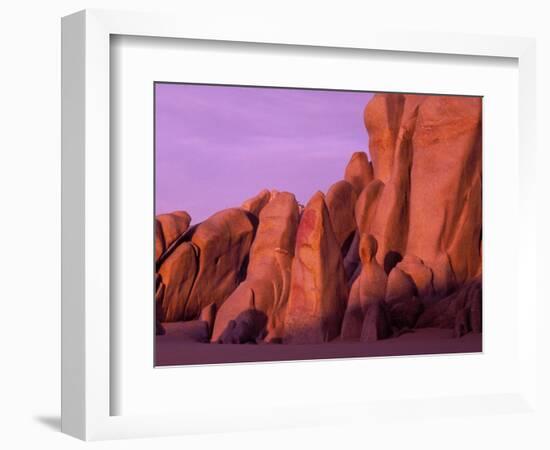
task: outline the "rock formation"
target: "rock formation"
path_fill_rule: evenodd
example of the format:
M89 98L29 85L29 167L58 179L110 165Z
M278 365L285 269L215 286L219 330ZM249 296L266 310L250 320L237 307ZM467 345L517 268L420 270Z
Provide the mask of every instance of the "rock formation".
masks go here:
M255 232L255 223L251 214L241 209L235 208L225 210L215 214L197 226L188 242L182 242L162 263L159 269L159 273L166 288L162 302L163 320L169 322L196 319L204 307L213 303L219 307L234 290L244 276L250 248Z
M373 180L373 171L372 166L365 152L360 151L352 154L352 156L345 170L344 179L352 185L358 195L359 195L364 188Z
M370 341L386 338L391 334L391 330L386 303L387 276L384 270L376 260L378 246L375 238L371 235L362 235L360 242L360 255L362 266L360 274L353 284L351 290L347 307L343 321L342 330L342 339L347 340L354 340L358 339Z
M447 253L452 272L456 281L462 283L477 274L481 263L480 247L481 237L481 99L477 97L433 96L389 94L375 96L365 110L365 121L369 134L370 152L372 156L374 177L385 183L384 191L378 203L385 211L378 209L372 232L381 244L382 254L378 257L383 258L389 251L414 255L422 260L429 268L439 264ZM444 285L455 280L442 280Z
M251 297L254 297L254 309L262 312L269 320L267 327L270 339L281 338L285 310L290 288L291 267L299 218L298 205L293 194L281 192L275 193L259 214L259 223L254 242L251 248L246 278L220 307L214 327L212 341L216 342L224 331L237 316L250 308Z
M177 211L170 214L164 214L156 216L155 227L155 260L158 261L161 256L189 227L191 220L191 218L187 212L183 211Z
M172 322L180 320L191 319L196 318L185 314L185 310L187 306L189 297L198 272L199 264L199 250L192 242L184 242L175 248L173 252L165 259L159 269L160 279L164 286L164 290L163 295L156 302L160 302L161 320L167 322Z
M319 343L329 341L339 336L348 293L340 247L333 231L324 196L321 192L317 192L308 203L303 212L297 232L295 254L292 269L289 300L286 310L284 334L284 343Z
M355 213L354 213L357 196L353 187L349 182L342 180L332 185L328 191L326 197L326 205L328 210L331 223L337 242L344 253L349 249L356 229Z
M364 121L369 135L369 154L360 151L352 154L341 181L336 179L325 195L318 191L303 208L291 193L265 189L236 208L221 211L201 223L190 226L191 217L182 211L157 216L155 233L156 287L156 332L201 342L228 344L260 343L322 343L338 339L371 342L423 327L449 328L458 337L470 332L482 332L481 241L482 237L481 166L481 98L471 97L389 94L378 94L365 106ZM172 323L184 321L185 326Z

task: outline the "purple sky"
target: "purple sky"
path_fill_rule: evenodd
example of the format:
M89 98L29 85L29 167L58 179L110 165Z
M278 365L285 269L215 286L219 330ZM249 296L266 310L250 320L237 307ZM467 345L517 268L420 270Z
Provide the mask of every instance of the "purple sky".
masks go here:
M353 151L368 149L368 136L363 123L363 109L373 95L365 92L328 91L174 84L156 83L156 214L183 209L191 214L193 223L198 223L221 209L237 206L264 188L293 192L299 202L305 204L318 189L326 193L330 185L343 178L345 167Z

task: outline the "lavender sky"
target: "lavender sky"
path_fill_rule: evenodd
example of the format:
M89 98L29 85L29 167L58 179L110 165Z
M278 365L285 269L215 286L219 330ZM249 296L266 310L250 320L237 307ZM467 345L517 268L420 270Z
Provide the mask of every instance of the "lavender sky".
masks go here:
M368 151L368 136L363 123L363 109L374 94L357 92L239 87L156 83L156 214L185 209L192 217L192 223L200 222L219 210L239 205L265 188L293 192L299 202L305 204L317 190L326 192L333 183L343 178L345 167L352 153L358 150Z

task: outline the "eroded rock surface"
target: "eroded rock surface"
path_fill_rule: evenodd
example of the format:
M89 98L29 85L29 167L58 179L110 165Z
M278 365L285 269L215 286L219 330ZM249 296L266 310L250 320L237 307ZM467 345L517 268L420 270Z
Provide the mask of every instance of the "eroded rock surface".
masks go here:
M157 216L155 234L157 333L172 333L179 328L173 322L192 322L187 331L197 342L244 343L268 342L301 343L322 343L338 338L369 342L397 335L405 330L426 327L450 328L458 338L468 332L481 332L481 238L481 99L472 97L390 94L376 94L365 108L364 119L369 138L369 154L357 151L351 155L341 181L336 180L325 196L318 191L303 208L291 193L265 189L236 208L222 211L191 227L189 214L181 211Z
M169 214L161 214L156 217L155 226L155 258L157 262L162 255L189 227L191 220L190 215L184 211L176 211Z
M264 207L259 216L259 223L254 242L251 248L246 278L220 307L214 327L212 340L216 342L229 325L230 321L234 321L238 315L250 308L251 297L254 297L254 309L263 313L269 320L267 327L269 334L268 339L274 339L281 338L286 305L290 289L291 268L299 219L298 205L293 194L283 192L279 192L274 194L268 203Z
M284 335L284 343L316 343L327 342L339 336L347 299L348 291L340 248L334 234L323 194L318 192L312 198L304 209L297 232L295 255L293 263L289 298L286 313Z

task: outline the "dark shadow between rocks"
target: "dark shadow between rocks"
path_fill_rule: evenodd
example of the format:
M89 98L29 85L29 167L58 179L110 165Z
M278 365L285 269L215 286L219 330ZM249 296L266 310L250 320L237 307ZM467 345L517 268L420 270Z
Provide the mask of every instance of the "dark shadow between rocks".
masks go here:
M255 309L249 309L240 313L235 319L230 321L218 340L217 344L256 344L263 340L267 334L266 325L267 327L268 318L266 314Z
M385 272L389 275L391 271L398 263L402 261L403 257L402 256L399 252L393 251L389 251L386 255L383 263Z

